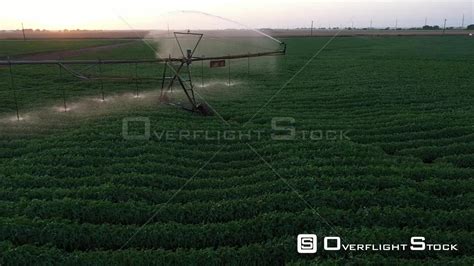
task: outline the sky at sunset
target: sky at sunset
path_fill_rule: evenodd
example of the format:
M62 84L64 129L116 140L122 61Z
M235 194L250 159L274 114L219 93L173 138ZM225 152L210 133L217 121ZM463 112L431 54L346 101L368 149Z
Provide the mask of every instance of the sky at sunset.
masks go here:
M315 20L315 27L348 27L352 25L356 27L368 27L372 19L374 27L393 27L398 19L398 27L423 26L426 17L429 25L442 25L445 17L449 26L461 26L463 14L465 18L465 25L473 23L473 1L467 0L441 1L419 0L370 0L362 1L348 0L344 1L324 0L317 1L301 0L292 1L288 0L253 0L231 1L227 0L215 1L206 0L194 1L189 0L179 1L154 1L136 0L132 1L114 0L99 0L65 1L51 0L35 1L31 0L23 1L3 0L0 21L0 30L20 29L22 21L26 28L55 30L67 29L156 29L164 26L157 22L161 16L171 11L180 10L196 10L216 15L234 20L253 28L286 28L309 27L311 20ZM183 23L197 24L197 21L188 21Z

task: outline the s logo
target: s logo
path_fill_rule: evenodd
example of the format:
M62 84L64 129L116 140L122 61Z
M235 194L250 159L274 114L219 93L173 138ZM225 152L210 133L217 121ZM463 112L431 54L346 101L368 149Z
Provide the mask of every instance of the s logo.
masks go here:
M297 237L297 247L298 253L303 254L313 254L317 252L317 236L314 234L299 234Z

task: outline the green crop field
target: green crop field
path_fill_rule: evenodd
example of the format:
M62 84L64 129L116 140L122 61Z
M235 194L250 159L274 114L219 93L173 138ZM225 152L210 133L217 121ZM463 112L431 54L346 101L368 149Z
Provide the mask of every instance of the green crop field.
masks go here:
M161 76L163 66L157 64L104 66L103 75L138 76L140 80L92 82L79 80L53 66L13 66L14 87L12 87L8 67L0 67L0 265L30 264L135 265L210 265L353 264L474 265L474 245L474 39L460 36L439 37L337 37L322 50L330 38L287 38L288 55L280 57L231 60L230 68L212 69L199 63L192 66L199 96L217 111L213 117L204 117L158 102L160 82L148 78ZM457 244L458 251L391 251L381 252L347 251L335 252L320 250L315 254L298 254L296 244L297 234L317 233L320 246L324 236L340 236L343 243L410 243L411 236L424 236L427 243ZM104 52L85 54L78 58L154 58L154 53L144 43L138 43ZM18 54L18 49L0 40L0 55ZM149 135L141 139L130 139L147 131L142 122L126 122L140 119L149 125ZM15 121L16 96L21 121ZM61 112L65 99L71 111ZM97 74L98 68L92 68L87 73ZM44 41L44 50L54 46ZM178 91L175 99L183 101ZM106 100L98 103L103 93Z
M38 53L46 52L61 51L90 47L112 44L123 42L124 41L110 40L99 40L101 39L93 40L75 40L57 40L53 41L49 40L32 40L28 41L10 40L0 40L0 58L9 57L14 58L19 55Z

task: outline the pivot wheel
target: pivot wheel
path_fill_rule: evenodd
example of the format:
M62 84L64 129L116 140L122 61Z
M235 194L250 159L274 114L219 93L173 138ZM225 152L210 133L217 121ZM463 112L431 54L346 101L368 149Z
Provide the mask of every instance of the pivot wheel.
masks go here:
M214 113L212 109L207 105L203 103L200 103L195 106L196 112L197 112L204 116L212 116Z

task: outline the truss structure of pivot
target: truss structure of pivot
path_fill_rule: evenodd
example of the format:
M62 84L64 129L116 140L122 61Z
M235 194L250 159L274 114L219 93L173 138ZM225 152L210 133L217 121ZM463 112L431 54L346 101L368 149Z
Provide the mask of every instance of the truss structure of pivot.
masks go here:
M169 61L166 61L164 66L160 97L160 101L167 103L169 103L168 93L172 90L174 84L178 82L190 104L190 108L182 107L187 110L200 113L204 115L211 115L212 111L204 104L198 103L196 100L193 81L190 67L193 61L198 58L194 58L194 54L203 37L203 33L179 32L174 32L174 37L182 56L181 61L172 60L171 56L169 57ZM183 46L180 40L179 36L192 36L196 38L196 41L192 48L184 50ZM167 77L168 68L172 76ZM168 84L165 83L169 80Z

